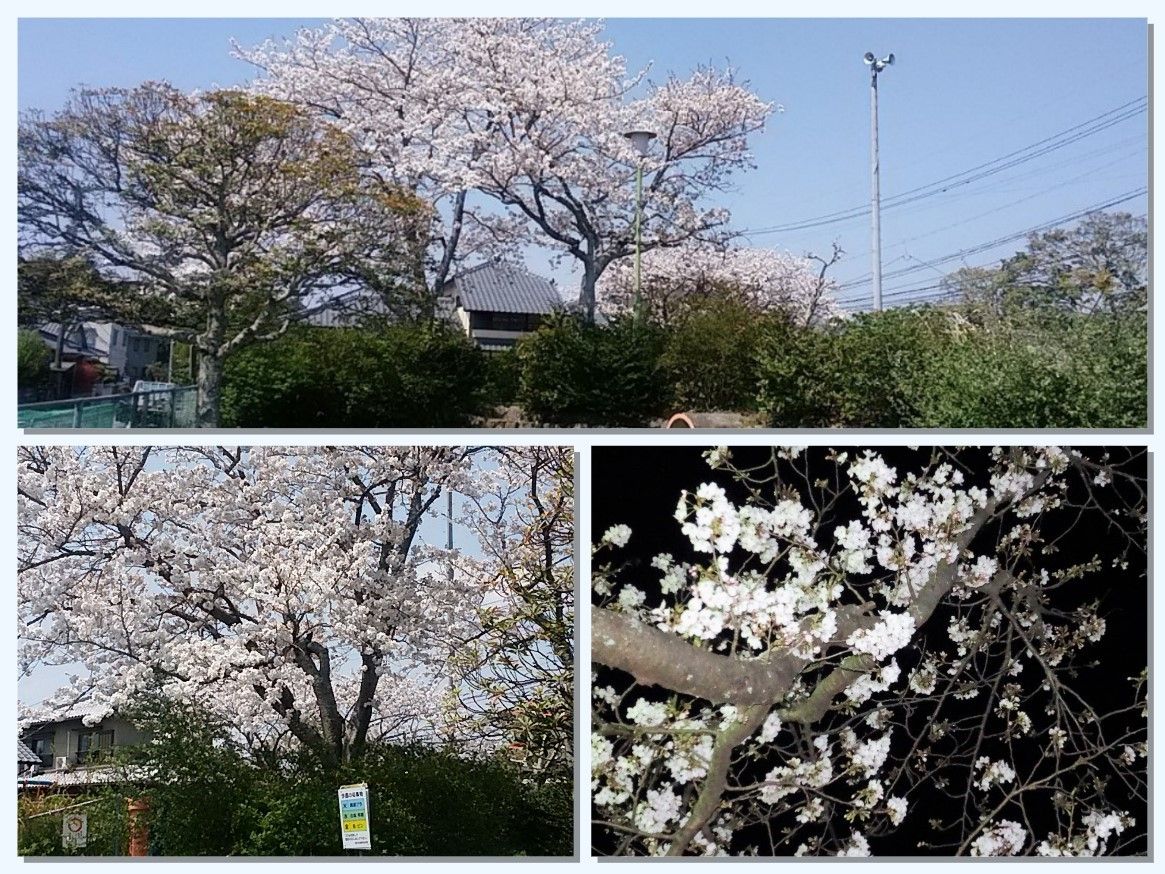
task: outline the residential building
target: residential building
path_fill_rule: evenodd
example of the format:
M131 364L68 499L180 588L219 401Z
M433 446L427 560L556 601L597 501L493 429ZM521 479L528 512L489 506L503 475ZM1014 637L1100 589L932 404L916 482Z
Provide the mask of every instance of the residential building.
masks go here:
M437 299L438 312L466 334L480 347L488 351L496 351L512 347L518 339L534 331L549 314L568 308L552 281L530 272L520 266L493 260L461 272L443 284ZM343 292L323 301L316 302L301 313L300 320L307 324L322 327L348 327L358 325L368 316L385 316L387 312L383 303L373 295L358 289Z
M447 282L441 294L449 301L455 321L478 346L488 351L500 351L511 347L524 336L535 331L548 315L566 308L553 282L515 265L492 261L462 272Z
M37 763L30 763L21 773L22 777L34 777L38 785L78 785L104 781L103 769L116 749L142 743L147 737L131 723L115 714L95 718L96 712L83 705L54 717L33 723L20 734L19 743L37 758Z
M127 382L150 377L149 370L153 364L166 363L170 341L116 323L87 321L67 326L63 338L60 338L61 326L56 323L48 323L37 328L44 342L55 352L60 341L63 362L95 361L100 362L115 382Z
M18 739L18 755L17 760L18 776L28 773L36 773L42 764L42 759L22 741Z

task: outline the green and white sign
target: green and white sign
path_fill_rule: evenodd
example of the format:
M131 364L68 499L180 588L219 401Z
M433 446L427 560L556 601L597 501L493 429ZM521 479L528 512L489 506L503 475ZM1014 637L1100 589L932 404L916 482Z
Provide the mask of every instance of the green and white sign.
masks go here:
M343 849L371 849L368 789L365 783L342 786L338 791Z

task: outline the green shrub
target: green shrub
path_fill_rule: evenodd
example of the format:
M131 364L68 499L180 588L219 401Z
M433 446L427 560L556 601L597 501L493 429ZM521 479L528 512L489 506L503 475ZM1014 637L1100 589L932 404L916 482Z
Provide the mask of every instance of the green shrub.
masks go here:
M917 416L918 384L932 355L947 339L942 315L934 312L899 309L859 315L842 323L819 329L807 329L779 322L768 327L759 352L759 405L774 427L907 427Z
M913 424L923 427L1054 428L1117 427L1143 427L1147 419L1147 335L1143 319L1128 315L1039 314L1015 315L1005 323L980 326L963 333L929 363L919 400L919 412Z
M705 411L724 410L738 411L755 410L757 402L757 354L762 344L766 324L776 317L758 314L753 308L730 298L710 298L684 310L669 329L661 362L674 388L675 403L681 408Z
M120 855L127 851L126 794L144 795L149 801L150 854L169 856L241 855L305 856L342 855L337 790L342 784L368 783L373 855L568 855L572 852L573 810L570 773L559 774L540 785L500 757L462 755L455 750L425 746L373 745L358 762L330 769L309 753L253 749L246 753L228 725L213 721L188 706L156 699L141 701L128 716L150 737L149 743L121 749L119 765L143 785L111 784L93 796L104 800L90 809L91 854ZM21 798L20 848L27 855L61 855L59 816L30 818L45 807L38 799ZM76 799L58 797L54 804L74 803Z
M1147 420L1147 331L1142 313L1088 315L1047 311L1009 314L1006 318L974 320L957 309L924 308L864 314L822 329L800 329L778 321L767 324L758 354L759 405L772 427L1064 428L1143 427Z
M485 379L484 355L465 335L444 326L393 325L381 328L297 328L276 341L248 348L229 359L224 373L223 422L226 427L464 427L483 407Z
M616 319L608 326L587 325L575 316L567 315L553 319L518 345L517 353L521 367L520 401L526 412L542 422L558 425L643 426L666 411L674 401L661 361L666 335L660 327L647 323L638 323L629 318Z
M486 369L485 380L485 397L490 405L497 406L516 403L519 394L521 381L521 364L515 348L491 353L485 356Z
M125 795L107 788L77 795L21 795L18 799L18 854L22 856L98 856L125 855L128 851L128 809ZM88 841L85 847L66 849L62 847L62 815L50 811L83 804L74 810L84 812L88 820Z

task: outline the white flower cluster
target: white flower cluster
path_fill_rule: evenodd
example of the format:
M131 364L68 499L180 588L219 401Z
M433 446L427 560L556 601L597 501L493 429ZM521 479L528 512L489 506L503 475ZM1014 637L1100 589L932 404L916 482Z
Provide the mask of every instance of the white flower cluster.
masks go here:
M991 557L982 555L977 558L976 562L967 569L964 575L964 581L969 587L978 588L990 582L999 569L998 561Z
M1124 812L1091 810L1082 817L1083 832L1070 833L1066 836L1051 834L1036 847L1036 853L1041 856L1058 857L1066 856L1091 857L1104 854L1107 850L1107 841L1113 834L1120 835L1127 828L1135 825L1135 819Z
M891 739L891 731L878 738L858 743L852 729L846 729L843 733L843 746L849 754L853 766L867 777L872 777L881 769L887 758L890 751Z
M874 627L867 629L859 629L849 636L845 642L856 652L868 654L878 661L882 660L897 652L908 644L915 630L915 619L907 613L883 613L880 620Z
M606 530L602 536L601 543L621 548L626 546L631 536L631 531L630 527L624 524L620 524L611 527Z
M799 757L791 757L786 764L774 768L765 777L759 798L766 803L774 804L787 796L795 794L805 789L820 789L832 781L834 775L831 756L826 745L820 744L819 755L815 760L807 761ZM819 737L818 741L825 741L825 737Z
M847 699L856 704L863 703L871 698L874 694L886 691L900 678L900 668L896 659L892 659L889 663L878 671L860 676L846 688L845 693Z
M704 483L699 486L694 496L690 498L687 492L683 493L675 511L675 518L682 523L682 532L690 541L693 549L698 552L723 553L731 551L735 544L740 531L740 520L735 507L728 501L724 489L713 483Z
M971 855L978 857L1011 856L1019 854L1023 849L1027 839L1027 830L1014 820L1001 820L984 829L971 844Z
M679 818L682 803L678 794L672 789L649 789L645 794L645 800L637 806L634 816L636 827L649 834L657 834L663 832L669 824Z
M974 771L983 773L974 784L982 791L988 791L992 785L1001 785L1012 782L1016 775L1014 769L1007 763L1001 760L992 760L986 756L981 756L974 762Z
M894 826L901 825L905 818L908 811L908 803L905 797L892 796L886 800L885 805L888 817Z
M758 735L759 739L762 743L769 743L775 740L779 733L782 723L777 711L775 710L768 714L764 722Z
M626 712L626 716L629 721L637 725L648 727L661 726L668 718L668 709L666 703L652 702L640 697Z
M908 687L914 692L925 695L933 693L937 684L937 667L932 661L928 660L920 664L911 672L908 682Z
M854 831L851 836L850 839L844 847L836 853L837 857L868 857L871 855L869 845L867 840L863 833L859 831Z

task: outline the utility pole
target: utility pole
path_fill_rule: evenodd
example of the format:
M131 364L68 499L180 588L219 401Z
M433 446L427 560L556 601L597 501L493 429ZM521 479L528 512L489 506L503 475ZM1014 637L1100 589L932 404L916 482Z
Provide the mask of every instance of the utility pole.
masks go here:
M871 122L871 247L873 290L873 307L875 311L882 311L881 242L880 235L880 170L878 136L878 74L888 66L893 64L895 57L892 53L878 60L872 52L867 52L862 60L871 68L871 89L870 94Z
M449 551L448 560L448 578L451 583L454 577L454 568L452 552L454 544L453 535L453 493L451 489L447 491L447 550Z

